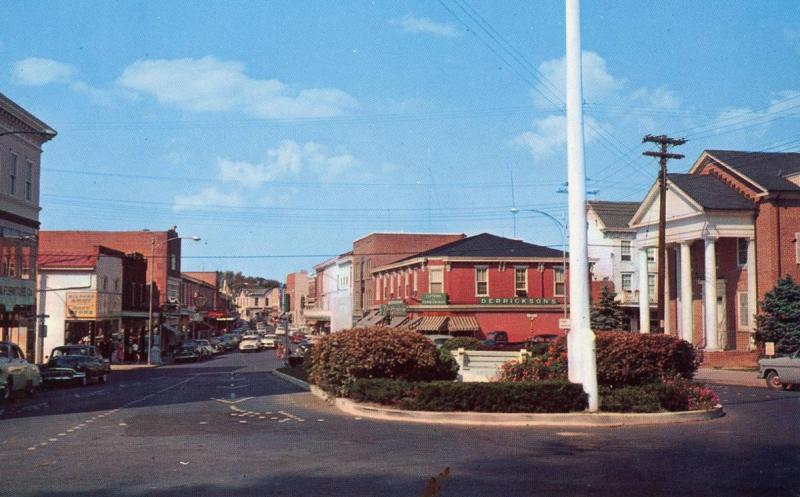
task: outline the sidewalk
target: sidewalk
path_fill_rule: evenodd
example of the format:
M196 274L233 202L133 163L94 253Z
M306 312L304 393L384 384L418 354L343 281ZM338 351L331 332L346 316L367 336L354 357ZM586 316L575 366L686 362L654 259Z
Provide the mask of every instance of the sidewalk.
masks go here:
M765 380L758 378L758 371L750 370L736 370L705 368L699 368L695 376L696 381L738 386L755 387L766 387Z

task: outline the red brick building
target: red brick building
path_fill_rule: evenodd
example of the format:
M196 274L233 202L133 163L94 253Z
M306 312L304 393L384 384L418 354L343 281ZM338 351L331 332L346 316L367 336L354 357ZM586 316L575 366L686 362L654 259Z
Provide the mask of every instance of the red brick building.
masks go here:
M175 228L163 231L39 231L40 257L45 256L50 252L84 254L88 247L101 245L126 254L133 253L140 253L147 264L145 292L148 292L150 275L153 275L153 292L152 296L154 323L162 322L170 333L161 334L162 350L175 340L174 335L187 319L181 313L180 303L181 271L181 241ZM149 302L145 299L145 307L149 307Z
M568 275L562 272L562 251L485 233L452 242L375 268L373 273L375 304L384 306L384 315L389 314L389 326L410 326L422 332L483 337L490 331L500 330L508 332L510 341L522 341L538 335L561 335L557 321L563 317Z
M372 273L373 269L427 250L461 239L465 238L464 234L389 233L388 233L372 233L353 242L352 258L353 262L353 314L354 320L362 317L366 311L375 305L373 277Z
M789 275L800 280L800 154L706 150L697 160L687 174L670 174L668 178L667 215L667 295L669 304L665 319L666 332L676 334L711 353L705 356L713 360L713 352L725 350L745 353L754 349L755 316L758 304L781 276ZM629 224L637 230L636 244L640 250L655 246L657 238L658 187L654 186ZM647 258L640 253L640 262Z

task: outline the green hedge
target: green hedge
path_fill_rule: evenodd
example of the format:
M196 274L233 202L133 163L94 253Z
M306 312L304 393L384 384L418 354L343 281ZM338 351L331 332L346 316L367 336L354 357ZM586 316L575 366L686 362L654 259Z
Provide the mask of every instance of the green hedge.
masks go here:
M455 337L448 340L442 345L442 349L448 351L452 351L457 350L460 348L464 348L466 350L479 350L481 347L481 343L478 339L471 337Z
M683 380L676 380L667 382L633 386L615 387L601 387L599 392L600 402L600 410L608 412L643 412L682 411L706 409L713 407L719 403L717 395L706 386Z
M352 383L361 378L386 378L413 381L454 380L457 372L453 361L440 355L434 344L428 339L416 331L379 328L363 328L342 331L325 336L310 350L309 380L330 394L339 395L346 395Z
M355 401L377 403L409 410L432 411L448 411L554 413L584 411L588 404L587 397L580 384L575 384L564 381L546 381L534 383L491 383L415 382L381 379L361 379L354 382L348 396Z
M617 332L596 332L596 350L598 381L600 385L619 387L633 385L642 385L676 379L692 379L701 359L690 343L673 336L658 334L648 334ZM561 337L552 343L544 360L552 365L567 361L566 337Z

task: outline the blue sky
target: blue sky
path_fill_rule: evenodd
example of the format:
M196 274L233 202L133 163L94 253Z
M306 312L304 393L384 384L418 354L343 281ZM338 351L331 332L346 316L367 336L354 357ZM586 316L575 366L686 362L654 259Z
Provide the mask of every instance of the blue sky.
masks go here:
M368 2L154 2L11 2L3 4L9 22L0 36L0 83L1 91L55 128L60 134L46 145L42 161L42 229L163 229L176 224L181 234L202 236L203 243L184 243L184 270L232 270L281 279L287 272L311 267L329 255L348 251L353 240L372 231L483 232L514 236L510 207L542 209L560 218L566 209L566 195L556 192L566 178L563 107L564 6L562 1L512 2L465 0ZM688 158L670 163L671 171L685 171L704 148L783 151L800 151L800 10L794 0L762 1L582 2L588 188L607 200L640 200L655 178L656 160L641 156L643 134L671 133L691 140L679 150ZM522 211L517 217L517 236L541 245L560 244L559 234L545 217Z

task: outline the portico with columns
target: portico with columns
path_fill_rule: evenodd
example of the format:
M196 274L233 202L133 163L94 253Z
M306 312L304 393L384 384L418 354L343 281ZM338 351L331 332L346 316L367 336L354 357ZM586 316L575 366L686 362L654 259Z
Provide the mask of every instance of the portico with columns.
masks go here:
M756 253L755 248L754 205L714 176L704 175L670 174L668 178L666 231L666 264L664 329L666 333L678 336L709 352L725 350L748 351L753 347L752 334L755 330L756 284ZM658 247L659 189L654 185L629 223L637 231L634 245L639 251L639 275L640 333L652 332L650 324L650 304L652 287L647 276L652 273L653 262L648 260L648 250Z

